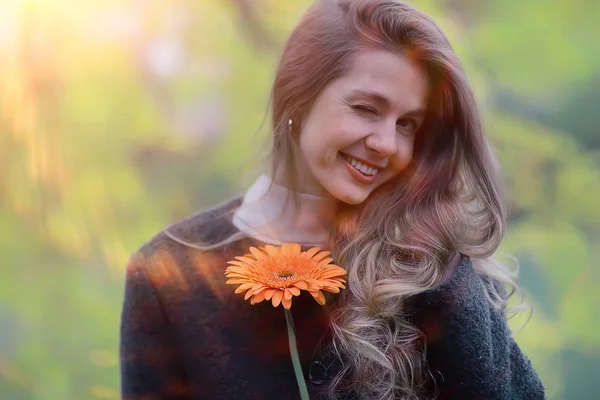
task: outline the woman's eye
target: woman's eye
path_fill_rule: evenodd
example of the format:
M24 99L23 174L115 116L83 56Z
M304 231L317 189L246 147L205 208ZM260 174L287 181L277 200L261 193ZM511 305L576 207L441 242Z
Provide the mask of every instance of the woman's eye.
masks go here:
M379 115L378 111L374 107L363 105L357 104L359 105L353 105L352 108L357 111L364 114L370 114L375 116Z
M407 132L412 134L416 132L417 124L414 120L410 119L402 119L397 122L397 124L398 128L404 132Z

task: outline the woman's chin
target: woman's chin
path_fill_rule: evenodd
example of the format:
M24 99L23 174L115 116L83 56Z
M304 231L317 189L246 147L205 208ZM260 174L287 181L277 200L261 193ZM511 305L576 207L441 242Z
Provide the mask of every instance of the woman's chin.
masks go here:
M364 189L360 189L349 185L345 185L341 187L333 193L334 197L340 201L349 205L360 205L369 197L370 191Z

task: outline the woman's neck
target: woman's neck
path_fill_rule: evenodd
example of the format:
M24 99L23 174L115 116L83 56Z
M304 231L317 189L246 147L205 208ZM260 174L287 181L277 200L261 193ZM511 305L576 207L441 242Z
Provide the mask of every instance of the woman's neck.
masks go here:
M285 242L292 242L307 245L323 246L329 238L330 231L334 221L338 201L330 197L324 197L303 193L294 193L286 187L273 183L271 177L262 174L247 191L240 207L233 216L233 223L238 229L263 242L274 244L281 244Z

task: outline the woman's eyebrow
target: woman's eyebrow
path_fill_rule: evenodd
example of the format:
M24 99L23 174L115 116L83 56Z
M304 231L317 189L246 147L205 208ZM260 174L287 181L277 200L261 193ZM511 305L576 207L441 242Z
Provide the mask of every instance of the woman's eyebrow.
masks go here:
M388 98L381 94L372 90L364 89L356 89L350 92L350 97L361 97L366 98L370 100L380 106L386 108L390 108L391 104Z
M382 94L372 90L368 89L356 89L350 92L350 98L360 97L368 99L384 109L390 109L392 104L390 100ZM425 110L422 106L418 106L414 108L414 109L404 113L403 115L404 117L411 116L409 117L419 118L425 116Z
M426 113L425 109L421 108L419 108L408 112L403 115L403 117L410 117L418 119L420 118L424 118Z

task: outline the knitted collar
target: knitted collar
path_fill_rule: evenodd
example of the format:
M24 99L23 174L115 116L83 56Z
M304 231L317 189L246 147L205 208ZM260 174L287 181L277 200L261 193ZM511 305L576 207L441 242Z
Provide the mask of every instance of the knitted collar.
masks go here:
M264 242L277 245L287 242L292 242L307 246L322 246L328 239L336 208L337 200L327 197L322 197L305 193L298 193L298 214L294 216L294 200L291 190L283 186L273 183L271 177L262 174L247 191L239 208L234 214L232 221L236 227L250 236Z

